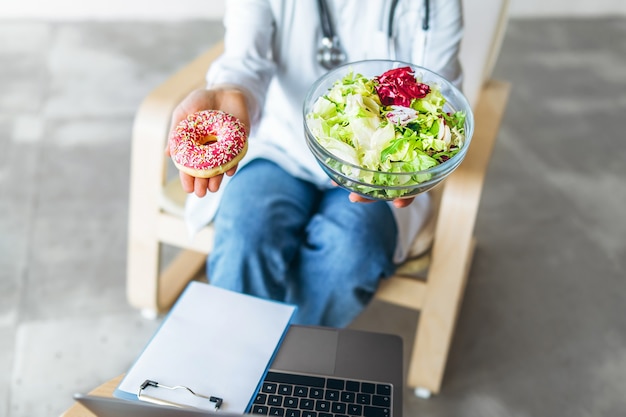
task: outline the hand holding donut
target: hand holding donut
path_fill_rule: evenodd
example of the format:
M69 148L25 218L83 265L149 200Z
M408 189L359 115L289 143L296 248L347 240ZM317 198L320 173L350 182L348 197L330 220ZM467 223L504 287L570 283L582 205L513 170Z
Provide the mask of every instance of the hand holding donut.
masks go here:
M218 190L224 174L231 175L235 173L238 162L244 155L247 148L247 135L249 131L249 119L244 92L234 89L210 89L208 90L196 90L189 94L174 110L172 118L172 127L166 153L171 156L174 163L178 168L183 189L188 193L193 192L200 197L206 195L207 190L214 192Z

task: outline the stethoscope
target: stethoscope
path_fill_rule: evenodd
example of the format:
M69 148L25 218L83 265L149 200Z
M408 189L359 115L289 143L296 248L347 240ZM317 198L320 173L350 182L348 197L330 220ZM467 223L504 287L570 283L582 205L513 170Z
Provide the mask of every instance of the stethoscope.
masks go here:
M329 70L345 63L347 58L345 53L340 44L339 39L335 32L333 24L328 7L325 0L318 0L318 9L322 33L323 34L317 54L317 60L320 65ZM387 29L387 35L391 60L396 58L396 53L395 42L393 36L393 21L398 0L392 0L390 5ZM422 28L425 32L429 29L430 9L430 0L424 0L424 15L422 24Z

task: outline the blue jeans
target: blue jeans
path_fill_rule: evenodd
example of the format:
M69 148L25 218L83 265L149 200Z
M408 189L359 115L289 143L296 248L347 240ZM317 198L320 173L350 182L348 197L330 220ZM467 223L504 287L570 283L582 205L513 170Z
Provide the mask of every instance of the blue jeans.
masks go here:
M235 174L226 188L214 221L215 231L215 247L209 256L207 271L211 284L224 288L260 297L298 305L293 323L337 327L345 327L361 312L371 299L381 278L391 275L394 271L393 255L396 247L397 227L390 208L385 202L353 203L348 200L348 192L340 188L321 190L311 183L293 177L272 162L260 159L248 163Z

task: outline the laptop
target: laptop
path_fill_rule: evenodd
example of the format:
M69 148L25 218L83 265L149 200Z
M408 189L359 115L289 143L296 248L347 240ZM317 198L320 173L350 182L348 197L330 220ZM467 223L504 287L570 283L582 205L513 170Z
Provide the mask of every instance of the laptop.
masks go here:
M395 335L357 330L291 325L257 393L247 414L281 417L333 417L337 416L402 417L403 366L403 354L402 339ZM236 416L227 412L174 407L108 397L102 397L77 393L73 398L99 417L179 417Z

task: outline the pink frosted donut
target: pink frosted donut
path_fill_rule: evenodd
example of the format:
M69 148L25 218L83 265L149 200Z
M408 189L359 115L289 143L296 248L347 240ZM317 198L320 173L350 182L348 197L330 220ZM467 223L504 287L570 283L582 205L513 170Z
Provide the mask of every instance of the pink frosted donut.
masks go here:
M247 134L243 123L233 116L224 112L216 110L207 110L191 114L177 125L169 139L169 148L172 159L178 169L194 177L208 178L226 172L240 161L247 151Z

